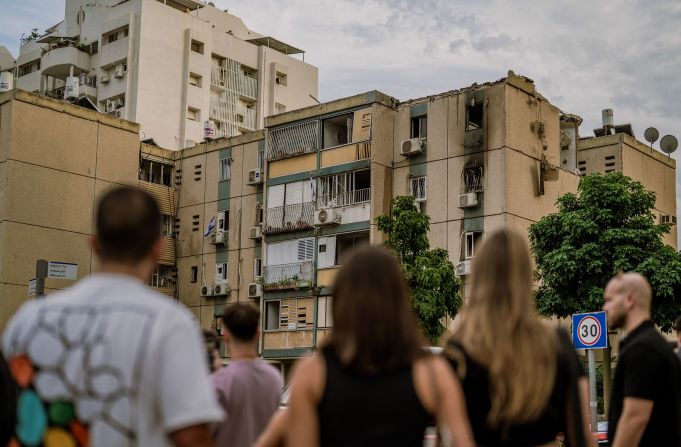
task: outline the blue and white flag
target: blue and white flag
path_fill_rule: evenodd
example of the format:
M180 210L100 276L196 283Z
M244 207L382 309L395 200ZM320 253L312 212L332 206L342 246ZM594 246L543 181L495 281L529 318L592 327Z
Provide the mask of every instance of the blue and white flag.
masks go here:
M215 228L215 217L213 216L210 221L204 233L204 238L209 236L213 231Z

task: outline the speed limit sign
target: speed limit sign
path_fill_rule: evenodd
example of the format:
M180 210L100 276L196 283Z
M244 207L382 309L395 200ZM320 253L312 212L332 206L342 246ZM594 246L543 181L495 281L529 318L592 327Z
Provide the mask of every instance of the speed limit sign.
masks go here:
M572 316L572 335L573 343L576 349L598 349L607 347L607 329L605 312L595 312L591 313L577 314Z

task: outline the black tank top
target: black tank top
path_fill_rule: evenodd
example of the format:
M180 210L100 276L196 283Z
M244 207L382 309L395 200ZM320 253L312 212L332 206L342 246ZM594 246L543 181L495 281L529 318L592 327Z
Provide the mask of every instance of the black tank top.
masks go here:
M367 446L422 447L425 428L433 423L433 418L425 409L417 396L413 381L412 367L410 366L374 375L370 375L352 371L344 367L330 349L324 349L322 353L326 366L326 381L318 409L321 447L362 447Z

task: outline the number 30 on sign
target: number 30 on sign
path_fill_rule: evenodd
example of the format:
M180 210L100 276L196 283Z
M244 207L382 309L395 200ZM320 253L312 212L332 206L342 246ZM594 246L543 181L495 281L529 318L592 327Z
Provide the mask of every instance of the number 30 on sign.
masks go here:
M607 347L607 328L605 312L595 312L591 313L577 314L572 316L572 335L573 343L576 349L597 349Z

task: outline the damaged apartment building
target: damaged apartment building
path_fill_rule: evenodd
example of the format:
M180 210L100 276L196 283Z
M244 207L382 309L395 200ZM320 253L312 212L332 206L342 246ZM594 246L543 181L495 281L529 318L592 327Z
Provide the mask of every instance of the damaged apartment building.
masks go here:
M422 212L430 215L430 246L447 249L466 290L473 257L486 232L509 226L525 233L528 226L555 210L556 198L568 192L576 192L580 175L593 172L622 171L658 194L654 212L662 220L676 215L675 188L675 163L627 134L610 129L600 137L580 137L580 117L562 112L539 93L530 79L510 73L501 80L403 102L377 91L373 91L267 117L264 130L203 142L176 152L136 143L127 161L138 167L135 182L155 195L166 215L163 230L170 262L160 267L151 284L188 306L203 328L221 329L219 318L226 306L239 301L253 302L262 310L261 356L288 373L292 361L312 351L333 327L332 305L334 277L355 246L381 243L384 237L375 227L375 217L389 213L393 197L413 194ZM28 94L0 94L0 107L10 107ZM36 259L23 261L21 273L28 277ZM91 258L69 257L66 252L60 260L81 263ZM98 126L126 126L122 120L105 121ZM676 248L674 231L665 241ZM0 139L12 127L2 125ZM8 114L0 108L3 124ZM90 272L89 265L78 274Z

